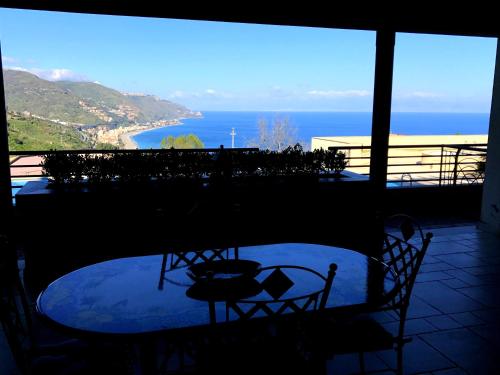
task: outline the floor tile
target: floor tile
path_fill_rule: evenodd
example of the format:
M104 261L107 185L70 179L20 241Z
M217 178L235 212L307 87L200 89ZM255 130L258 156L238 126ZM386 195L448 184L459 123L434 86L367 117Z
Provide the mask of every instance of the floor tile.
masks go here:
M449 242L450 241L454 240L455 238L454 236L436 235L435 234L435 230L430 229L429 231L434 234L433 239L432 237L431 244L433 245L437 243ZM424 230L424 234L426 232L428 232Z
M492 285L482 285L484 286L469 287L457 289L457 291L479 302L483 305L489 307L500 307L500 286Z
M472 313L470 312L465 312L463 313L449 314L448 316L463 326L472 326L484 324L484 321Z
M455 267L454 266L440 260L440 259L434 258L438 261L434 263L424 264L423 263L419 271L419 275L422 273L440 271L455 269Z
M420 335L418 336L453 362L472 374L485 374L496 373L500 368L500 362L497 361L497 356L496 352L488 342L473 332L466 328L460 328L462 329L452 330Z
M411 342L407 343L404 347L404 354L403 359L405 371L405 374L415 374L425 372L430 372L449 368L455 365L439 352L418 337L416 335ZM396 351L387 351L385 352L380 352L378 355L384 359L392 369L396 367Z
M442 271L454 277L459 280L464 282L472 286L484 285L485 281L461 269L454 269L456 270L452 270Z
M419 283L423 282L436 281L441 280L452 279L453 277L446 273L441 271L436 271L438 272L433 272L419 273L415 281Z
M353 354L337 355L331 360L328 360L326 365L327 369L327 374L355 374L360 373L359 356L357 353ZM365 363L365 367L367 371L380 371L385 369L389 370L389 368L385 361L382 360L377 354L373 353L365 353L364 356Z
M405 323L405 336L412 335L416 335L424 333L436 332L437 328L428 322L426 319L421 318L419 319L407 319ZM399 322L392 322L383 324L383 327L395 336L398 334L399 326Z
M476 316L483 321L489 324L498 325L500 326L500 309L485 309L487 310L483 310L473 311L472 314Z
M456 241L446 241L444 242L435 243L431 242L429 246L428 253L433 256L441 255L446 254L463 253L467 252L471 250L471 248Z
M382 311L380 312L372 313L370 314L370 318L374 319L376 321L381 324L393 322L397 320L399 320L397 316L395 316L389 312Z
M475 276L481 275L496 274L500 271L500 267L497 265L485 265L481 266L473 267L464 266L460 269Z
M467 253L459 253L455 254L438 255L434 257L448 264L458 268L463 267L470 267L486 265L488 264L478 258L471 255Z
M484 306L477 301L453 289L448 287L441 283L433 281L433 282L415 284L414 291L415 294L433 307L444 313L456 313L477 310L484 308Z
M430 317L426 318L427 323L428 322L433 326L440 330L454 329L462 327L462 325L455 320L454 320L450 317L446 315L441 315L439 316Z
M487 264L496 265L500 265L500 256L486 256L481 252L474 252L477 253L481 260L487 263Z
M500 346L500 326L496 325L482 325L480 326L469 327L472 331L484 339L493 346L498 349Z
M432 264L433 263L439 263L440 261L441 260L437 259L431 255L427 254L426 254L423 261L422 265Z
M440 315L442 314L442 312L433 307L426 302L415 295L412 295L410 302L410 305L408 311L407 318L412 319L421 318L429 316Z
M438 371L433 372L433 375L469 375L466 371L460 368L454 368L450 369Z
M470 284L456 278L451 278L453 279L441 280L440 282L451 288L455 289L470 286Z

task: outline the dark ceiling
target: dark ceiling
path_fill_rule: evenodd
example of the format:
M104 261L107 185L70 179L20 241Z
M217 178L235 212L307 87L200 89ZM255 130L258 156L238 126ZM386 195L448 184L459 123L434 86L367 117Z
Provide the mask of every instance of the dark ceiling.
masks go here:
M156 0L127 1L105 0L20 0L14 1L0 0L0 7L89 13L205 20L253 23L342 28L363 29L372 30L385 29L403 32L430 33L500 37L500 19L492 4L485 6L477 2L456 2L450 6L436 0L432 3L423 1L418 2L400 1L395 5L390 6L382 2L338 1L324 1L320 3L310 2L297 4L291 1L282 4L269 1L264 3L242 1L220 4L213 2L191 2Z

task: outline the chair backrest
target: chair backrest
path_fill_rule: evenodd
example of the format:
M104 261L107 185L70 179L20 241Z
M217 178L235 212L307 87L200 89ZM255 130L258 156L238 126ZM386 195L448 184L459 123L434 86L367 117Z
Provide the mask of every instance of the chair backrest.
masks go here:
M13 259L9 254L7 257L3 256L13 250L5 237L0 236L0 253L3 257L0 260L0 321L6 338L14 358L18 367L21 371L26 372L28 368L31 354L34 349L34 346L31 311L25 293L23 286L19 277L19 271L17 265L17 259Z
M237 246L233 248L217 248L202 250L180 251L171 251L173 252L163 254L162 265L160 275L159 289L163 289L165 277L165 273L176 269L188 267L197 263L225 260L231 259L231 253L233 253L233 259L239 259L239 250Z
M337 264L330 264L327 276L309 268L299 266L285 265L266 267L261 269L261 273L268 272L269 276L261 282L261 286L265 289L272 298L268 299L248 299L232 300L226 301L226 320L229 320L231 312L235 312L239 320L247 320L260 315L262 317L275 317L289 313L304 313L308 311L313 311L322 310L325 306L329 296L333 280L337 269ZM294 283L285 273L290 270L298 270L309 273L316 276L324 281L324 285L320 288L308 294L287 298L281 298L281 290L285 290Z
M406 317L406 311L409 305L412 289L416 279L419 270L432 237L432 233L428 233L424 235L418 223L408 215L397 214L390 217L385 221L384 230L383 262L388 266L387 270L395 280L395 287L388 295L389 299L388 308L394 309L400 316Z
M183 267L188 266L201 262L208 262L222 260L226 260L231 259L231 252L235 253L234 254L234 259L238 259L238 246L233 248L219 248L209 249L198 251L177 251L170 253L170 261L168 265L167 264L167 269L171 270Z

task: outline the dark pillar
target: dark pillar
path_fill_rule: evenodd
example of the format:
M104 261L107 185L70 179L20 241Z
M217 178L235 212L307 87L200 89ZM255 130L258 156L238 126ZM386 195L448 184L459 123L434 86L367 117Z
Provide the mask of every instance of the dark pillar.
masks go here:
M383 218L385 214L386 201L385 197L387 178L388 148L389 142L391 110L394 55L395 32L391 30L378 30L376 38L376 52L373 109L370 169L371 193L373 222L370 228L370 251L372 255L378 256L382 252L383 236ZM376 296L383 287L383 278L377 270L369 270L369 278L368 293ZM375 282L374 278L379 278L379 283Z
M488 149L484 183L483 187L482 208L481 214L482 228L500 235L500 140L500 38L497 42L497 50L495 70L490 117L488 140Z
M378 30L376 38L376 50L375 73L372 124L371 155L370 166L370 180L378 198L382 198L383 193L385 189L387 180L387 162L390 127L393 72L395 35L395 31L382 30Z
M7 118L4 87L3 76L3 69L1 57L1 45L0 48L0 126L0 234L10 233L10 225L12 221L12 216L13 210L12 201L9 154L8 141Z

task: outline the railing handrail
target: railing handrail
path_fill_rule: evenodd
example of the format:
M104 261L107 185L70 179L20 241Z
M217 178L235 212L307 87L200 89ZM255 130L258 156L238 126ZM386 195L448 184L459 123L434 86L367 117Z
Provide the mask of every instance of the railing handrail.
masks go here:
M19 151L10 151L9 154L13 156L19 155L26 156L37 156L51 154L110 154L114 153L118 154L127 153L147 153L192 152L220 152L222 149L226 152L255 152L259 150L258 148L214 148L192 149L176 149L172 148L168 149L154 149L123 149L101 150L94 149L74 150L41 150Z
M438 148L442 147L449 148L460 148L464 149L467 147L486 147L489 145L486 143L471 144L467 143L468 144L427 144L405 145L389 145L388 148ZM365 149L371 149L371 146L360 146L362 145L354 146L344 146L338 145L340 146L328 146L328 150L338 149L337 150Z

